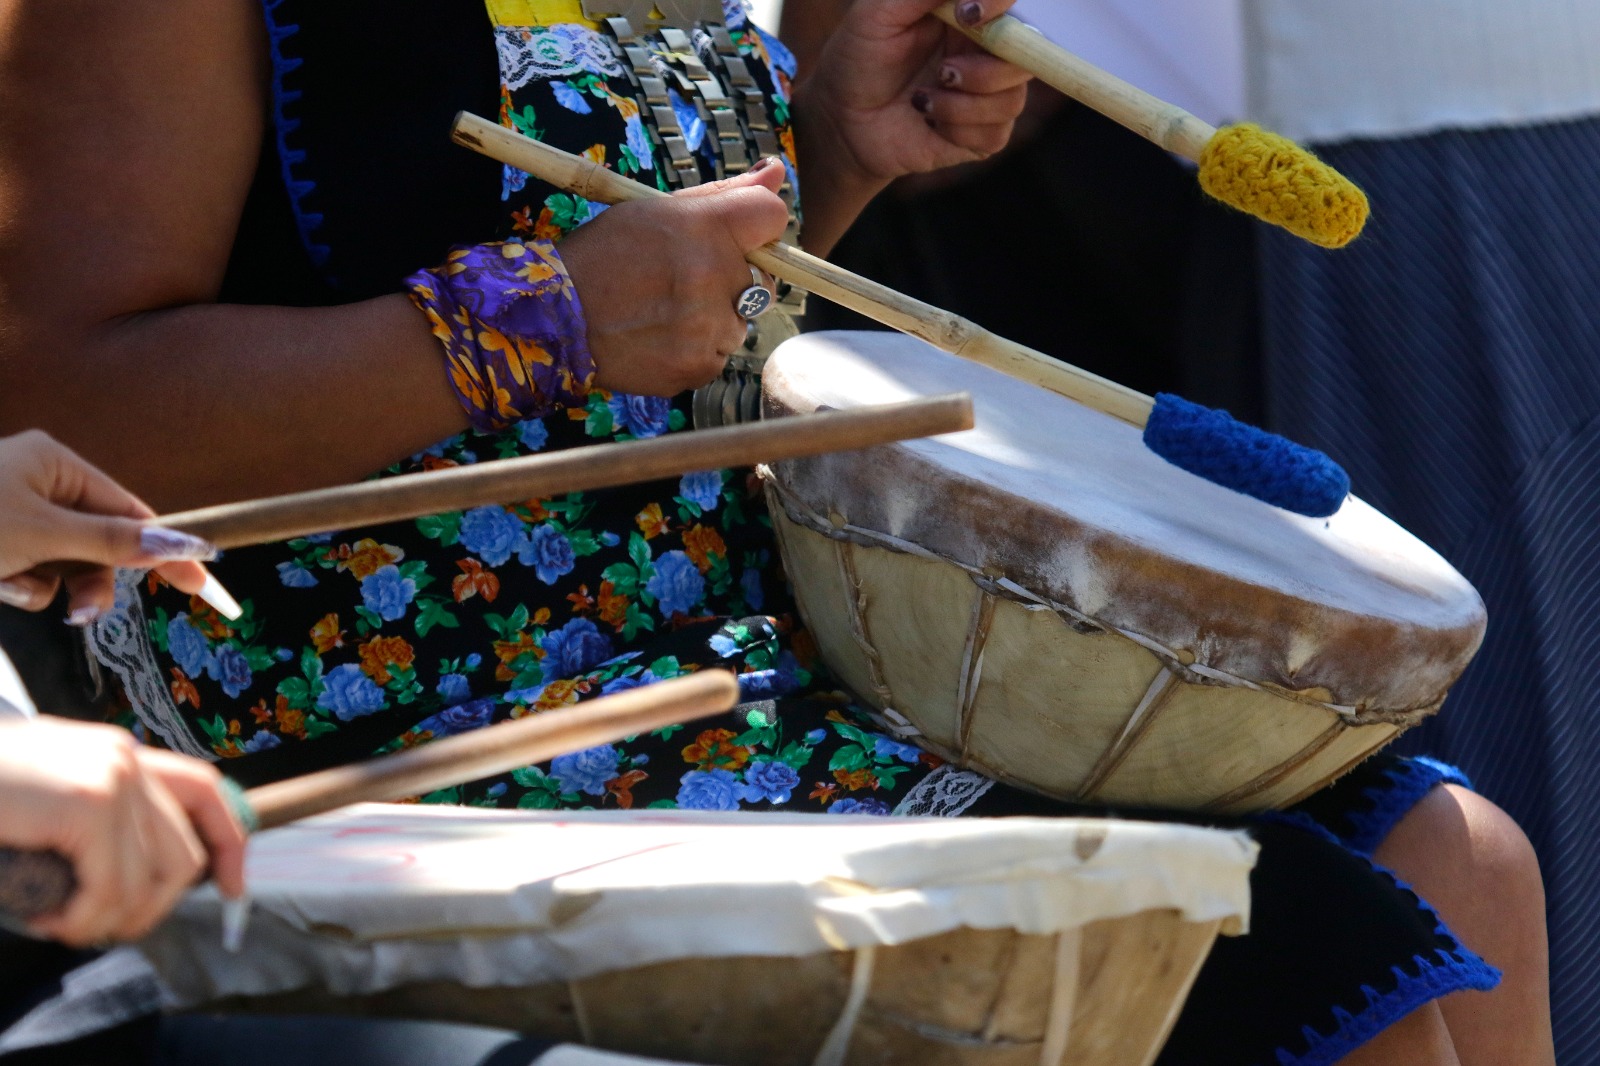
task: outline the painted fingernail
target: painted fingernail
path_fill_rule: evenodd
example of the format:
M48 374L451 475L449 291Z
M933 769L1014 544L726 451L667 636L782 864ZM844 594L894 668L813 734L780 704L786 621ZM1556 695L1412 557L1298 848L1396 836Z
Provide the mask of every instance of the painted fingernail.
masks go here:
M229 620L236 620L244 614L242 608L236 600L221 584L214 575L208 573L204 584L196 594L201 600L212 607Z
M967 2L959 4L956 9L957 18L964 26L975 26L983 19L983 5L977 0L967 0Z
M931 108L931 96L924 90L919 89L912 94L911 103L914 109L921 113L926 114Z
M9 581L0 580L0 603L22 609L31 609L34 605L34 593L26 587Z
M80 628L86 627L96 621L103 613L103 609L97 605L88 605L72 609L67 616L66 621L69 625Z
M764 156L751 167L750 172L753 173L764 171L772 167L780 164L779 158L772 156Z
M162 527L150 526L140 530L140 550L148 556L165 561L212 561L220 555L218 549L207 541L183 532Z
M960 87L962 79L961 71L953 66L945 65L940 68L938 75L941 84L948 89L956 89Z

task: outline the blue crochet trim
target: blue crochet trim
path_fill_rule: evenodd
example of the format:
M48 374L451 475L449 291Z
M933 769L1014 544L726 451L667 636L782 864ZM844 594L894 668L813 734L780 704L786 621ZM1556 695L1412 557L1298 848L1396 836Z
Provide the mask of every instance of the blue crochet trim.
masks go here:
M283 44L300 31L299 25L281 25L276 13L286 0L263 0L263 12L269 32L269 43L272 66L273 111L277 150L283 179L302 244L316 267L323 268L331 257L331 249L316 240L315 233L323 223L324 215L306 209L305 200L316 188L315 182L298 177L296 171L306 160L305 150L290 148L290 137L301 127L301 120L287 116L287 109L301 99L302 92L287 88L287 77L304 64L303 58L286 56Z
M1438 760L1426 757L1416 757L1398 761L1383 772L1390 782L1389 787L1377 786L1364 789L1363 794L1374 804L1370 810L1349 812L1346 816L1354 829L1345 842L1347 847L1361 855L1370 857L1399 821L1434 788L1443 784L1455 784L1471 789L1471 782L1460 769Z
M1399 966L1392 967L1396 988L1384 994L1366 984L1361 987L1368 1006L1355 1015L1338 1005L1332 1008L1335 1027L1326 1034L1309 1025L1301 1027L1307 1050L1298 1055L1285 1048L1275 1049L1275 1066L1332 1066L1388 1028L1427 1003L1461 990L1490 991L1500 983L1501 973L1459 942L1431 905L1391 871L1373 863L1373 868L1417 899L1419 907L1434 920L1434 933L1453 946L1436 949L1430 956L1414 955L1411 961L1416 973L1409 973ZM1265 820L1291 825L1334 843L1341 843L1336 835L1307 815L1276 812L1260 816ZM1434 767L1461 775L1445 764L1436 763Z

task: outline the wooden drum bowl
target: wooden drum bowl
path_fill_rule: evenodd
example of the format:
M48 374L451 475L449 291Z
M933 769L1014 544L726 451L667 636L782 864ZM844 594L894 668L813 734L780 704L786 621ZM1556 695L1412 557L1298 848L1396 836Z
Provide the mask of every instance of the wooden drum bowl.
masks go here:
M1472 586L1435 552L1354 496L1329 520L1294 515L1187 474L1150 452L1128 424L898 334L838 332L807 335L783 345L764 371L764 405L768 417L967 390L977 403L976 431L775 465L764 472L781 549L804 617L826 663L849 688L922 746L958 764L1052 797L1105 804L1232 813L1285 807L1325 786L1407 728L1435 712L1482 642L1485 608Z

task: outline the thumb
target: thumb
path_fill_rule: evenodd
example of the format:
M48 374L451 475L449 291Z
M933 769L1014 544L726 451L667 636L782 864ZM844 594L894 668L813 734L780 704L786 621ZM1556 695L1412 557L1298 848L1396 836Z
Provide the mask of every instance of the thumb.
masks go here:
M733 190L755 187L764 188L775 194L787 179L787 171L781 158L767 155L742 174L682 190L673 194L677 198L688 199L718 195Z

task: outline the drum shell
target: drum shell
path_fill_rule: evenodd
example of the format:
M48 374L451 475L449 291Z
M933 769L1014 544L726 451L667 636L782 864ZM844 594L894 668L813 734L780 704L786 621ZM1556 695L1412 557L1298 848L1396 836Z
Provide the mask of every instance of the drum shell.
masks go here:
M1133 426L902 335L840 332L803 335L777 351L764 373L764 412L779 417L964 390L974 396L975 432L782 463L762 471L784 562L821 658L850 690L906 736L952 762L1051 797L1102 804L1235 813L1285 807L1321 787L1437 709L1482 642L1484 606L1471 585L1438 554L1357 498L1326 520L1291 514L1186 473L1149 451Z
M259 834L246 864L255 905L241 952L223 945L226 906L213 886L195 890L139 948L173 1009L357 1013L490 1024L622 1052L704 1064L1077 1063L1144 1063L1155 1057L1216 935L1246 932L1257 845L1246 833L1175 824L1080 818L956 819L679 809L545 812L365 805Z
M1053 1007L1069 1022L1063 1066L1135 1066L1155 1060L1222 923L1187 921L1173 911L1155 910L1096 922L1058 936L1026 935L1012 931L961 929L903 945L874 948L870 988L840 1066L1038 1066ZM360 996L338 996L318 987L262 997L235 997L205 1005L204 1010L259 1013L330 1013L438 1020L497 1026L630 1054L717 1066L811 1066L849 999L857 953L841 952L803 957L710 957L675 961L534 988L486 988L434 981ZM1056 1001L1059 952L1074 951L1062 1004Z
M804 620L824 661L855 695L913 731L916 743L959 765L1053 798L1134 807L1240 813L1287 807L1332 781L1438 707L1419 708L1403 718L1359 720L1298 693L1215 681L1132 636L1074 617L949 563L876 544L843 530L822 531L793 517L769 473L768 491L775 529Z

